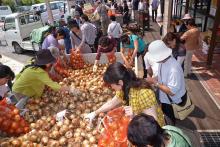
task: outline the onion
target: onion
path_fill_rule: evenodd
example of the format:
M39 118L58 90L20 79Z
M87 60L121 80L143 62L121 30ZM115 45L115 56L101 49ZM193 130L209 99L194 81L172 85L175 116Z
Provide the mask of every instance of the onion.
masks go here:
M62 145L66 145L67 143L67 139L65 137L61 137L59 140L59 144Z
M53 147L58 147L60 145L58 141L54 140L49 140L48 145L48 146L52 147L55 146Z
M72 131L68 131L65 133L65 137L68 139L69 139L73 137L73 135Z
M49 140L50 139L46 136L45 136L41 138L41 142L43 145L47 145L47 144Z
M69 125L70 123L71 122L67 119L64 120L64 125Z
M96 143L96 138L93 136L92 135L89 139L89 142L92 144Z
M86 147L90 145L88 144L90 144L88 140L84 140L82 143L84 147L85 146Z
M9 147L10 145L10 143L6 141L5 142L1 142L0 145L2 147Z
M53 132L52 130L51 137L53 139L57 139L60 135L60 133L59 132L54 130Z
M30 139L31 142L37 142L38 138L39 137L35 135L31 135L29 139Z

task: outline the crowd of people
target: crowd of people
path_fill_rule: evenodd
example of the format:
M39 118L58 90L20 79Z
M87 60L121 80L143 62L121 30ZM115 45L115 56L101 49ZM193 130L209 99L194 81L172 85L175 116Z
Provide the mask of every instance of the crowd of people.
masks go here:
M61 61L64 67L68 66L66 56L72 52L78 52L82 54L89 53L97 53L92 71L96 72L98 63L102 54L113 55L117 52L120 52L124 63L115 62L108 67L103 76L104 82L110 85L116 92L115 96L98 109L88 114L85 118L91 121L99 114L113 109L124 104L125 113L132 118L128 128L128 140L134 145L139 147L144 146L150 146L157 147L166 146L173 147L177 146L186 147L192 146L188 137L179 129L175 126L176 119L173 111L172 103L179 105L185 105L187 97L187 93L184 78L191 75L191 69L192 55L195 50L200 49L201 39L199 30L195 24L195 20L188 14L182 19L184 23L175 25L175 30L164 35L163 40L156 40L152 42L148 42L134 32L124 33L122 27L116 20L115 15L108 16L108 10L111 6L120 10L120 6L125 17L130 17L129 9L135 9L129 1L123 1L123 6L114 2L109 8L106 3L99 2L94 14L100 16L102 35L98 35L98 29L96 25L91 22L86 14L83 14L83 2L76 6L71 7L71 19L67 22L61 18L59 28L50 27L49 31L42 44L42 49L38 51L35 58L15 77L13 71L8 67L4 65L0 65L0 86L1 98L5 97L8 91L5 85L15 78L13 85L9 86L16 97L19 104L19 108L23 108L29 98L34 97L42 97L41 96L46 85L52 89L58 91L68 91L74 94L79 90L66 86L61 86L50 78L49 74L54 74L53 67L57 61ZM143 60L145 73L144 78L138 78L132 69L134 65L134 58L140 56ZM160 2L153 0L152 5L155 9L152 9L153 13L153 21L156 21L156 10ZM139 1L137 9L146 9L142 0ZM130 51L131 55L129 59L125 57ZM136 5L137 1L133 0L133 4ZM125 20L125 24L129 23Z

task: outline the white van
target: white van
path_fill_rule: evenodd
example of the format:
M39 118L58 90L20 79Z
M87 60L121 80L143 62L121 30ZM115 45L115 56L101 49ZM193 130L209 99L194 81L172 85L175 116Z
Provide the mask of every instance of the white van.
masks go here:
M54 20L56 21L60 19L62 15L64 15L63 9L64 5L64 2L60 1L52 1L54 2L50 2L50 5L52 12ZM31 11L34 11L34 7L35 8L39 11L41 12L41 18L43 23L46 24L44 23L48 22L48 12L47 14L46 10L47 12L46 5L45 3L41 3L39 4L35 4L31 6Z
M12 11L10 7L8 6L0 6L0 21L4 21L5 17L6 16L13 13L12 12Z
M39 20L33 19L33 13L12 13L14 14L7 15L5 18L4 24L2 28L0 30L0 41L1 45L10 46L8 47L13 47L16 53L22 53L24 49L25 50L39 50L39 48L38 44L32 43L30 40L30 33L35 29L43 27L43 25L39 18Z

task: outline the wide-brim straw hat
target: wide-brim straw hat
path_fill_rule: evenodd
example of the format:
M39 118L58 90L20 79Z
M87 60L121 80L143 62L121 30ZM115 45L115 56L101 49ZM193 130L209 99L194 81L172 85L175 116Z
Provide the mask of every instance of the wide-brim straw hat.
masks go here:
M39 50L36 54L35 64L38 65L44 65L52 63L54 63L56 60L51 53L50 50L46 49L41 49L43 50Z
M170 56L172 55L172 49L168 48L162 40L155 40L157 41L153 41L152 44L151 42L148 48L148 51L146 55L147 55L149 59L155 62L159 62L164 60Z

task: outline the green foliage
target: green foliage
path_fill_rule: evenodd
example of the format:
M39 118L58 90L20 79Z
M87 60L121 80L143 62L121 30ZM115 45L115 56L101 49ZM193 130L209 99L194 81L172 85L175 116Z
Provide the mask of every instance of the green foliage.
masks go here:
M21 4L24 5L32 5L32 3L33 5L32 0L21 0ZM44 0L34 0L34 4L42 3L46 1Z
M9 5L11 7L12 11L15 11L15 5L14 0L2 0L2 5Z

